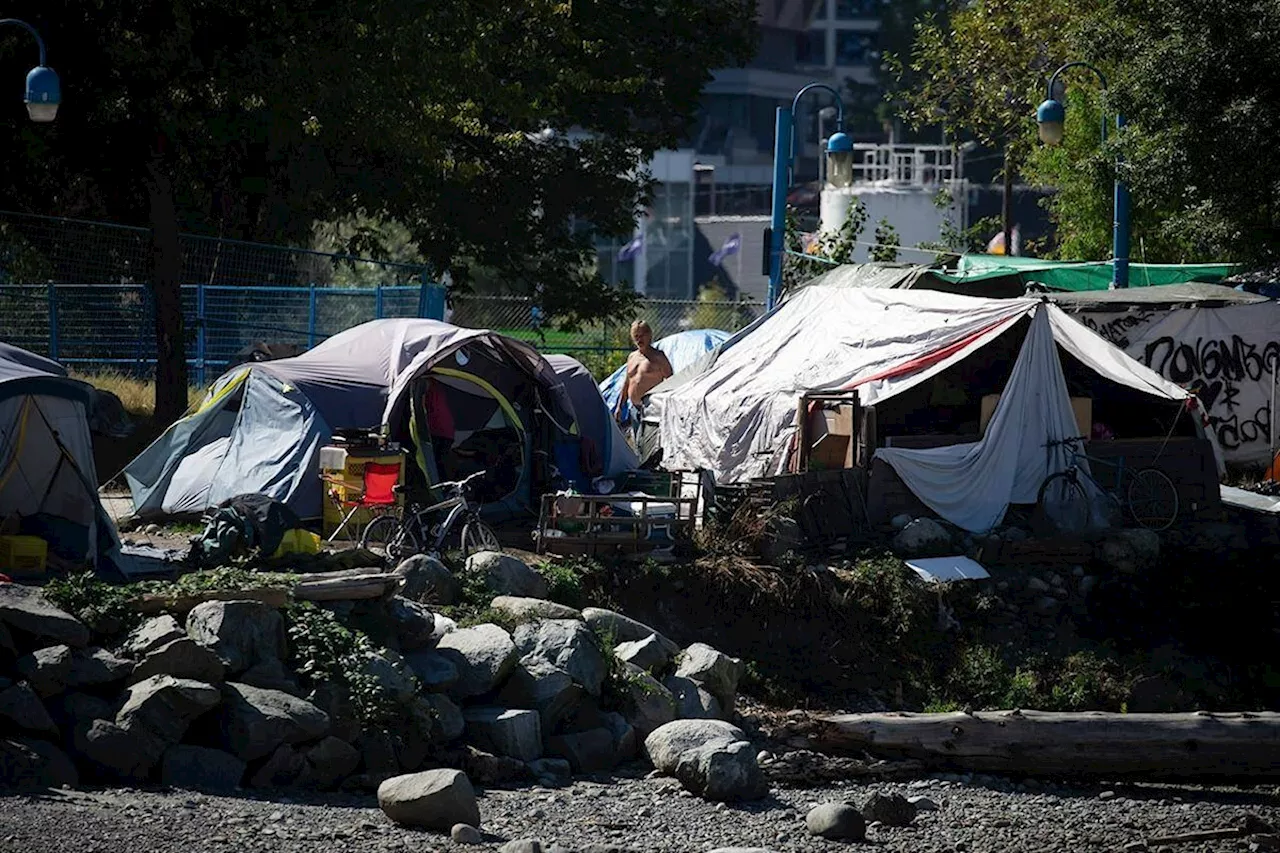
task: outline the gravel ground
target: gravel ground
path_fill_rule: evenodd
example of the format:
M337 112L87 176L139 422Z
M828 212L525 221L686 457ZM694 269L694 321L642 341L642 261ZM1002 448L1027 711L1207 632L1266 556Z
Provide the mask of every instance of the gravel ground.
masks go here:
M880 850L908 853L1008 851L1114 851L1155 836L1236 826L1250 813L1270 823L1280 822L1280 797L1276 788L1228 789L1152 786L1075 789L1019 785L981 777L973 782L925 779L914 782L776 789L768 799L743 806L716 805L686 795L672 779L646 777L638 772L576 783L560 789L488 790L479 798L487 844L470 850L495 849L508 839L535 838L572 848L596 843L645 851L707 851L719 846L756 846L778 851L834 851L848 846L810 837L802 823L808 809L819 802L847 800L859 804L874 791L927 797L940 806L938 812L922 812L910 828L870 826L867 840ZM220 796L173 790L97 789L0 796L0 850L119 853L269 850L284 853L356 851L445 851L456 847L443 835L395 827L376 807L374 796L288 794ZM1172 853L1260 849L1256 839L1243 838L1170 846Z

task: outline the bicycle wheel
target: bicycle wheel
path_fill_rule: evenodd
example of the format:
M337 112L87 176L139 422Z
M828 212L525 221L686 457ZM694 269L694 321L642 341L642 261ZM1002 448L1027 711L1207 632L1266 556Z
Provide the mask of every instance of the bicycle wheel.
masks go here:
M1039 491L1038 504L1045 515L1058 531L1065 533L1081 533L1089 527L1091 507L1089 498L1075 471L1064 471L1050 475L1043 483Z
M1137 470L1129 479L1126 496L1129 511L1134 519L1140 526L1156 531L1165 530L1173 524L1177 517L1179 509L1179 498L1176 488L1170 478L1160 470L1153 468Z
M501 551L501 546L495 533L491 527L477 517L467 521L464 525L461 540L463 556L466 557L481 551Z
M413 532L393 515L385 515L372 520L361 536L360 547L392 560L398 560L417 552L418 548L417 539Z

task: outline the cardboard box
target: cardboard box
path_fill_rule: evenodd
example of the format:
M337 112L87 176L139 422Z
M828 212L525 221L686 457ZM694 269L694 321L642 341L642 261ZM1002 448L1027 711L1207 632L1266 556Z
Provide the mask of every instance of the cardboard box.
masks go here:
M1080 436L1090 437L1092 430L1092 398L1072 397L1071 403ZM984 435L1001 395L992 394L983 396L981 403L979 433Z
M848 403L831 408L824 408L811 421L813 431L810 441L809 470L827 470L853 467L855 446L853 439L854 417L854 407Z

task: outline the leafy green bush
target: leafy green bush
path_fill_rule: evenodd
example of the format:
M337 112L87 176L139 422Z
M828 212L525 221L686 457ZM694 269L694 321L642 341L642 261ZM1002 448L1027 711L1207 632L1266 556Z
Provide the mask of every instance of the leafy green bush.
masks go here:
M290 666L310 682L313 687L325 683L334 683L343 689L356 719L365 725L384 729L403 719L405 712L380 686L377 678L367 672L368 658L381 653L366 635L343 625L334 614L309 602L298 602L287 607L284 611L290 643Z
M534 568L548 583L548 596L550 600L570 607L581 608L586 604L584 592L584 580L594 574L603 571L602 566L591 557L570 557L559 560L537 563Z
M137 585L119 585L106 582L90 570L80 573L50 580L44 588L44 594L53 604L84 622L95 633L110 635L129 630L141 622L141 615L131 604L141 594Z

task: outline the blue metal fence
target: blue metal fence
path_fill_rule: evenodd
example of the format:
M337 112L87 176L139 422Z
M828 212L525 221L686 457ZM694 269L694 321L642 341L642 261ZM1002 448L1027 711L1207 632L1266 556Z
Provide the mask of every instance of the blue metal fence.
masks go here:
M188 362L194 383L205 385L225 369L243 347L259 341L299 345L308 348L334 333L376 318L443 316L443 288L430 286L375 286L370 288L300 287L238 287L207 285L183 286L182 295ZM0 340L51 357L71 367L118 370L139 375L150 375L155 363L154 309L150 293L146 285L47 285L0 285Z

